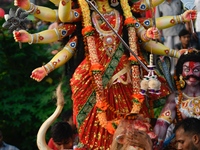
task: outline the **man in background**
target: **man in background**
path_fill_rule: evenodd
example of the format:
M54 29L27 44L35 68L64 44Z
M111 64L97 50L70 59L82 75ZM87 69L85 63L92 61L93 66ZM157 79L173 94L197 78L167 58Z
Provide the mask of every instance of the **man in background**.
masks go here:
M18 148L12 145L8 144L3 141L3 135L1 131L0 132L0 150L20 150Z
M73 131L71 127L67 122L61 121L56 123L52 126L51 131L51 137L53 138L51 138L53 146L54 147L50 147L48 143L48 146L53 150L58 150L69 149L73 149Z
M195 118L186 118L177 124L175 128L176 140L177 146L177 150L200 150L200 120Z
M193 48L198 49L198 45L191 40L191 35L189 31L185 29L182 29L179 33L179 37L180 43L176 44L174 48L178 50L184 49L188 49Z
M200 120L196 118L186 118L181 121L176 125L174 130L175 134L176 144L177 147L175 148L178 150L200 150ZM142 148L146 150L153 150L152 142L150 138L146 132L134 130L133 133L132 137L128 137L127 141L131 141L133 146L137 146ZM132 140L133 138L134 136L134 140Z
M74 123L73 122L73 110L71 109L69 109L65 111L61 114L61 120L69 123L74 131L75 133L76 131L76 127Z
M182 29L179 33L179 37L180 43L176 44L174 48L175 49L179 50L184 49L194 49L192 48L196 49L199 49L198 44L191 40L191 35L189 31L185 29ZM177 58L171 58L171 72L172 76L174 74L175 66L177 62Z
M79 140L78 141L78 136L75 124L73 122L73 110L71 109L69 109L65 111L61 114L61 119L64 123L65 122L71 126L71 128L73 135L73 144L74 146L77 145ZM53 150L60 150L58 149L57 149L53 141L53 138L51 138L48 143L48 146Z

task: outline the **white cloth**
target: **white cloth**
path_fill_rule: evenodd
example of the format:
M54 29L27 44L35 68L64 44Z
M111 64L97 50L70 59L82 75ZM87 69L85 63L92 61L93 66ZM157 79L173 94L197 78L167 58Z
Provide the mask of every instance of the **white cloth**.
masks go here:
M197 12L197 17L195 23L196 32L200 32L200 0L195 0L194 4L195 4Z
M199 0L195 0L194 3L196 7L195 7L197 11L200 11L200 1Z
M164 45L165 45L169 48L174 49L174 45L175 45L181 42L180 41L180 40L178 35L173 35L175 36L164 36Z
M164 141L168 140L169 139L170 139L174 132L173 133L175 126L172 122L172 125L171 123L167 130L166 136Z
M196 32L200 32L200 12L197 12L197 18L195 22L195 26Z

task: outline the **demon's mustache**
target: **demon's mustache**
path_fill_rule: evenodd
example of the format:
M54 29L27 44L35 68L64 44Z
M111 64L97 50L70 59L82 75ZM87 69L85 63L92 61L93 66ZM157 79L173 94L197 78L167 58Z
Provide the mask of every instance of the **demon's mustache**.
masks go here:
M194 75L190 75L186 76L182 79L187 80L189 80L189 78L195 78L195 79L200 81L200 77L198 77Z

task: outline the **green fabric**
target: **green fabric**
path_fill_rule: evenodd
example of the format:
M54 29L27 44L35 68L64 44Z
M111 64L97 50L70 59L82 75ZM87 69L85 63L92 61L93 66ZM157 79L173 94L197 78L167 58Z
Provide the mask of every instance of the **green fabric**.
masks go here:
M124 52L123 47L122 49L122 44L120 44L112 58L112 59L109 64L102 78L103 82L103 86L105 87L108 83L113 75L114 72ZM92 109L96 103L96 94L94 90L92 93L85 104L82 108L77 116L77 120L78 126L79 127L86 118L89 113Z

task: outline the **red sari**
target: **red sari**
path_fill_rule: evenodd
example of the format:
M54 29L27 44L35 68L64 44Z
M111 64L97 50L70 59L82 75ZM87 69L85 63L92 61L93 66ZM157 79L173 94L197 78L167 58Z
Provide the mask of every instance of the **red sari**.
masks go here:
M97 113L98 109L95 105L96 101L94 86L93 82L93 78L90 72L90 62L87 56L76 70L71 80L72 96L73 101L74 119L78 128L78 130L80 141L85 147L87 149L100 149L105 150L109 148L112 142L113 135L111 134L99 124L99 121L97 117ZM106 53L107 47L105 47L104 39L100 36L102 34L97 31L102 31L107 33L111 30L107 25L99 23L98 19L98 15L93 15L93 17L97 17L97 20L93 19L93 23L96 30L95 35L95 40L99 61L104 67L104 71L102 75L105 95L106 99L110 106L111 106L119 113L125 114L130 112L132 107L132 98L133 90L131 82L121 83L123 82L118 82L117 78L121 78L125 81L127 80L131 70L125 71L127 73L122 74L118 76L117 74L118 73L128 66L130 66L130 61L128 60L128 56L124 54L123 48L121 44L120 45L120 40L111 33L111 35L106 36L106 38L110 36L115 40L116 46L115 44L114 54L110 53L113 56L108 56ZM122 36L123 20L121 16L118 18L113 15L104 16L110 23L115 28L118 22L119 29L117 30L120 36ZM117 117L116 113L108 109L106 111L108 121L111 120L116 119ZM145 105L142 113L148 115L146 110L147 110ZM111 77L119 76L115 79ZM116 16L118 12L115 11Z

